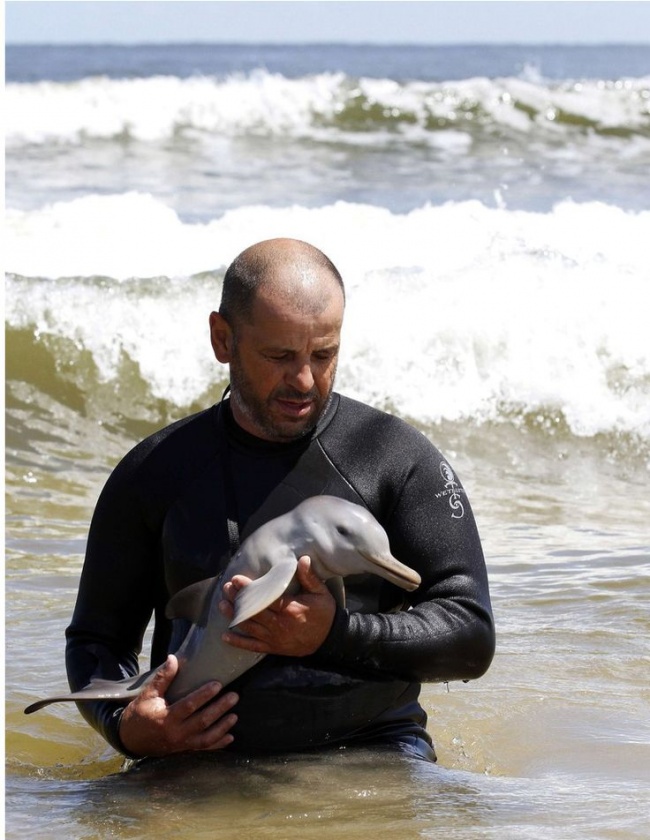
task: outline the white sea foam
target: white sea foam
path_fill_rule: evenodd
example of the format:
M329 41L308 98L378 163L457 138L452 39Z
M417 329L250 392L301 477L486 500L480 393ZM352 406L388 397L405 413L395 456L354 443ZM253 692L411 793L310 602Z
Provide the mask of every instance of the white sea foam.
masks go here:
M650 226L650 212L632 213L602 204L561 203L549 214L491 209L476 202L426 206L403 216L372 206L338 203L321 209L250 207L229 212L207 224L183 224L172 210L147 195L129 194L104 197L92 196L29 213L10 212L6 230L6 268L22 277L7 280L7 320L11 326L33 328L40 334L66 336L91 353L104 380L117 376L124 353L138 364L155 396L182 405L199 397L215 376L207 339L206 314L217 305L221 273L237 253L257 239L288 235L314 242L333 258L347 279L349 302L339 383L346 392L377 404L391 404L403 413L426 421L498 418L511 412L560 411L575 435L622 430L650 438L650 354L645 307L650 279L646 248Z
M208 78L180 79L172 76L130 80L112 80L104 77L90 78L67 84L44 82L7 86L8 142L82 142L88 138L108 139L128 136L142 141L165 140L182 131L275 133L296 132L311 122L312 112L323 111L334 112L341 79L336 75L324 75L307 82L294 81L258 70L249 77L235 76L221 82Z
M7 84L5 101L7 147L28 143L83 143L90 139L133 139L143 141L167 141L178 136L260 134L337 140L350 134L389 134L397 126L403 136L419 140L423 128L429 132L442 128L479 133L482 126L496 126L524 134L568 132L577 121L594 129L617 129L644 137L650 117L650 78L608 83L594 81L551 83L521 78L490 79L480 78L443 83L416 81L399 83L389 79L352 79L341 73L325 73L294 79L260 70L247 75L233 75L226 78L200 77L181 79L172 76L131 79L88 78L70 83ZM587 143L590 136L579 129L573 133ZM570 116L561 126L563 115Z

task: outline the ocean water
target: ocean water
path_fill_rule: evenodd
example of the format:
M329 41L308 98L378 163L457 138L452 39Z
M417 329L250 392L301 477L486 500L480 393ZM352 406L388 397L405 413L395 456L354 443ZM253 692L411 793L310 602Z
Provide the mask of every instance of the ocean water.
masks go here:
M161 47L7 47L5 236L6 439L6 812L8 837L214 837L243 833L284 840L288 832L365 838L393 828L401 837L524 838L630 840L647 836L650 777L650 612L650 346L647 305L650 282L650 47L253 47L172 45ZM338 390L407 418L447 453L467 487L484 541L498 631L497 656L488 674L476 683L424 686L423 697L440 760L437 768L353 752L242 762L181 761L140 774L119 774L120 759L65 705L26 719L21 710L34 698L64 684L63 633L73 606L89 520L97 496L113 465L142 435L218 399L227 379L210 354L207 317L218 304L224 268L249 243L275 236L294 236L318 245L338 264L349 290Z

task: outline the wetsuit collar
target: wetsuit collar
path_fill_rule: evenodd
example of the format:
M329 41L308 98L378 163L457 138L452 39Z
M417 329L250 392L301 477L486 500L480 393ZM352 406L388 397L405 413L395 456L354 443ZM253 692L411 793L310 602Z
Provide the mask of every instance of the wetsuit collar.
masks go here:
M279 454L284 455L294 450L301 450L307 447L311 441L318 437L329 424L334 417L340 399L338 394L332 393L331 397L315 428L307 434L295 440L287 442L268 441L258 437L246 431L238 424L233 416L228 395L231 386L228 386L224 392L219 407L219 411L223 425L230 443L244 447L245 449L267 454Z

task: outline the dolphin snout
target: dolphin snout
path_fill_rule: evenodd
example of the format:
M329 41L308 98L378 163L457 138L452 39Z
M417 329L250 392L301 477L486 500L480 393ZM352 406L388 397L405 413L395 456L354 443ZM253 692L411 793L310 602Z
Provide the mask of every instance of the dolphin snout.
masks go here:
M416 571L405 565L389 554L380 555L359 551L360 554L374 566L373 572L392 583L408 591L412 591L418 588L421 582L421 577Z

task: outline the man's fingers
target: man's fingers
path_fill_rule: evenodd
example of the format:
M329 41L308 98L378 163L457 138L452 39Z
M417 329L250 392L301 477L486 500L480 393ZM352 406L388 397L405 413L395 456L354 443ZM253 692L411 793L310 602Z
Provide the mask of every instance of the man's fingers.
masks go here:
M211 726L203 731L196 739L196 749L205 751L208 750L221 750L233 742L234 738L230 731L237 721L237 715L231 714L225 716L218 720Z
M238 696L232 692L225 695L209 705L206 709L197 714L200 718L200 727L197 744L197 749L219 749L232 742L233 736L229 734L238 719L237 714L229 714L230 709L232 709L238 701Z
M164 695L178 669L178 662L175 656L170 656L149 684L125 709L122 715L119 732L124 746L128 751L136 755L164 755L187 750L221 749L233 741L230 731L238 718L229 712L238 701L238 695L232 691L217 697L222 689L221 683L214 681L202 686L185 697L171 704L166 701Z
M226 715L228 719L224 723L224 732L231 727L236 719L236 715L228 715L228 712L235 706L238 701L238 695L233 692L230 692L195 712L197 727L201 730L206 730L222 720Z
M232 579L224 584L223 589L225 595L227 591L235 596L239 590L240 590L250 583L252 579L244 575L234 575Z
M220 612L228 617L232 617L232 607L240 590L252 581L243 575L236 575L229 581L224 584L222 588L223 598L219 605Z
M142 690L139 697L143 699L149 699L155 697L164 697L178 670L178 659L171 653L153 676L151 680Z
M234 608L232 604L229 600L224 599L219 602L218 607L221 614L225 617L230 620L234 617Z
M235 706L239 699L237 694L230 692L207 704L202 704L202 689L192 693L192 700L185 708L186 713L190 707L195 709L185 719L183 725L185 729L188 748L199 750L210 750L221 749L233 741L233 736L229 734L238 719L236 714L229 714L230 710Z
M204 685L182 698L169 705L169 711L180 720L185 720L189 718L218 695L222 687L219 682L213 681Z
M313 571L311 565L311 558L306 555L299 557L296 576L299 583L303 590L312 594L320 593L327 588L323 581Z
M225 599L231 601L236 597L237 591L232 582L228 581L222 588L222 592Z
M240 632L227 631L221 636L224 642L240 649L256 653L271 653L271 648L268 643L256 636L243 635L243 630ZM258 623L255 628L254 632L259 633L262 628ZM249 629L252 633L254 629L249 626Z

